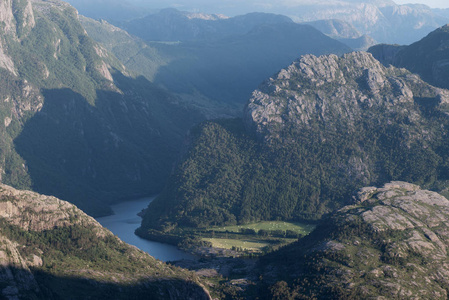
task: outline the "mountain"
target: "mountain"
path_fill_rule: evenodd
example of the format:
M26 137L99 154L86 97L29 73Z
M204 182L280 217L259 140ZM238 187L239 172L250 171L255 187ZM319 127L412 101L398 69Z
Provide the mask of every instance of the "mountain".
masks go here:
M142 297L154 299L211 299L208 293L194 274L184 270L164 264L134 247L124 243L93 219L71 204L53 197L44 196L30 191L19 191L5 185L0 185L0 262L2 266L0 270L1 299L142 299Z
M370 47L378 43L374 39L367 35L362 35L355 27L348 23L340 20L321 20L309 22L305 23L319 30L325 34L330 37L338 40L343 43L347 45L354 50L359 51L366 51Z
M333 19L328 19L324 20L318 20L305 23L319 30L323 33L333 38L340 38L353 39L358 38L362 35L354 26L347 22L341 20Z
M433 85L443 88L449 88L449 68L448 64L449 60L449 26L445 25L429 34L421 40L406 47L401 47L393 45L380 45L370 48L369 51L377 58L385 64L391 64L395 66L405 68L421 76L426 81Z
M447 116L448 92L431 86L404 69L386 68L368 53L356 52L339 57L335 55L321 56L306 55L262 84L253 94L245 109L243 119L208 121L191 130L188 142L188 150L163 192L150 205L143 219L141 232L152 230L177 234L185 227L205 228L215 225L241 224L266 220L317 220L346 204L353 190L372 184L382 184L391 180L404 180L430 186L448 179L448 144L445 138L449 124Z
M143 74L155 84L160 85L177 94L187 101L192 101L203 107L227 105L241 110L251 93L262 81L290 63L302 54L313 53L317 55L332 53L341 54L350 51L350 48L324 35L312 27L293 23L289 18L270 14L250 14L227 19L207 20L186 17L187 13L170 10L142 20L144 30L138 31L143 39L152 32L153 38L156 38L156 29L163 27L178 39L183 32L177 32L177 28L191 32L184 40L177 42L145 41L132 38L124 32L105 22L83 20L89 35L110 49L127 67ZM169 18L171 26L155 26L145 25L148 20L157 20L161 18ZM198 24L203 25L196 31ZM179 18L182 23L176 23Z
M261 12L285 15L297 22L307 22L323 20L342 20L352 25L362 34L369 35L377 41L383 43L409 44L423 37L433 30L449 22L448 14L442 10L434 10L427 6L414 4L398 5L392 1L356 0L321 0L307 1L303 0L287 1L278 0L248 1L229 0L222 4L218 4L207 1L194 1L190 0L168 1L133 1L135 7L144 7L143 12L147 9L159 10L166 7L175 7L184 11L201 12L207 14L223 14L229 16L235 16L257 11ZM104 15L102 9L96 9L95 6L100 7L100 3L105 0L91 0L93 10L83 10L83 14L94 18ZM117 25L113 18L101 17ZM76 5L75 1L79 2L84 0L70 0ZM85 6L80 5L80 9Z
M169 174L172 163L178 155L178 148L188 128L205 117L173 95L157 87L142 77L132 77L121 63L103 47L92 40L79 22L76 10L63 1L30 1L8 0L1 3L0 69L2 80L0 86L0 154L1 182L20 188L31 188L42 193L54 195L75 203L88 212L96 215L110 213L107 204L122 199L158 192Z
M345 38L337 39L341 42L346 45L347 45L356 51L367 51L369 48L377 43L373 38L367 35L366 35L361 36L361 37L353 39L347 39Z
M231 18L221 15L212 15L192 13L171 8L169 9L164 9L157 13L149 15L143 18L132 20L122 24L121 27L131 34L139 37L146 41L185 41L203 39L220 39L232 35L237 35L245 34L258 25L282 23L293 23L291 19L285 16L261 13L251 13Z
M296 21L310 21L332 19L339 19L349 23L362 33L371 36L377 41L384 43L409 44L424 36L429 32L448 22L448 18L436 14L428 7L424 5L397 5L391 1L330 1L325 5L322 3L318 3L307 6L299 4L291 8L287 15L292 17Z
M449 286L448 275L449 275L447 249L449 245L447 220L449 216L449 201L444 197L434 192L423 190L418 186L402 182L391 182L381 188L371 187L361 189L351 201L351 205L344 207L319 225L313 233L294 244L288 246L263 258L263 271L261 277L270 288L261 295L261 299L363 299L379 298L392 299L397 298L446 299Z

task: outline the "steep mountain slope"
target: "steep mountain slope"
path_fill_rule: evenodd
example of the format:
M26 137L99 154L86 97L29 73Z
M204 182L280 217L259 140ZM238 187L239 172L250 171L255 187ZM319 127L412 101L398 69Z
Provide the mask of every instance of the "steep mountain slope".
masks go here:
M90 213L99 214L107 212L105 204L117 199L158 192L169 172L171 164L177 155L177 147L187 128L204 117L182 103L179 99L158 88L143 78L129 78L123 65L105 49L90 39L79 22L76 10L63 1L42 1L8 0L1 3L0 71L2 78L0 89L0 137L1 142L0 163L2 182L21 188L32 188L37 191L62 197L79 205Z
M124 243L94 220L73 205L53 197L49 197L27 191L19 191L5 185L0 185L0 265L0 287L2 299L140 299L144 297L154 299L210 299L209 295L194 275L186 271L166 265L134 247Z
M449 244L448 235L449 201L444 197L434 192L422 190L418 186L402 182L392 182L381 188L370 187L362 189L349 206L344 207L329 219L325 221L309 236L279 251L265 257L262 264L264 268L263 277L270 285L275 281L279 281L271 289L271 295L262 295L262 298L271 299L277 295L279 299L310 299L368 299L372 298L399 299L413 298L422 299L446 299L449 286L448 278L449 274L447 248ZM285 281L280 281L279 276Z
M152 229L169 232L179 226L207 227L213 225L243 223L262 220L315 220L344 205L353 190L374 183L383 183L397 179L428 185L448 178L447 141L444 137L448 132L449 119L446 114L449 100L447 91L434 88L404 69L386 68L369 54L361 52L338 57L334 55L318 57L306 55L267 81L256 90L246 107L243 120L235 120L207 122L197 127L190 135L190 149L162 194L151 204L142 224L143 230Z
M288 18L271 14L252 14L221 20L188 19L181 11L172 14L183 17L181 25L175 22L178 18L168 19L175 24L169 28L181 28L188 30L189 26L182 24L187 23L196 28L195 20L204 25L198 34L202 34L202 39L188 40L170 43L162 42L143 42L127 38L125 43L125 33L105 23L83 21L89 34L114 52L127 67L143 74L150 80L189 99L205 99L203 106L225 104L241 109L253 90L265 79L303 54L312 53L318 55L332 53L340 54L350 51L350 48L322 34L310 26L295 24ZM172 35L179 35L175 29ZM198 33L192 29L192 35ZM145 33L150 30L146 27ZM131 47L136 44L138 48Z
M327 19L325 20L319 20L306 23L306 24L310 25L319 30L323 33L331 37L336 38L345 38L352 39L359 38L362 34L353 26L349 23L341 20L333 19Z
M433 85L444 88L449 88L449 64L449 25L446 25L432 32L424 38L406 47L401 47L390 45L380 45L370 48L369 52L373 53L373 55L385 64L391 64L400 67L406 68L411 71L420 75L426 81Z
M330 20L321 20L305 23L319 30L330 37L335 39L347 45L351 48L356 51L366 51L370 47L378 43L374 39L367 35L363 35L353 26L347 22L339 20L332 19Z

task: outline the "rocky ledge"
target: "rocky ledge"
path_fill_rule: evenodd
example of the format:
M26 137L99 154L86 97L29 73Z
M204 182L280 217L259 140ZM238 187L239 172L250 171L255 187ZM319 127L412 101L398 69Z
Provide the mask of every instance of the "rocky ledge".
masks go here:
M94 299L138 299L145 296L156 299L210 299L209 293L193 273L162 263L140 250L123 242L89 216L70 203L55 198L28 191L20 191L0 183L0 298L4 299Z

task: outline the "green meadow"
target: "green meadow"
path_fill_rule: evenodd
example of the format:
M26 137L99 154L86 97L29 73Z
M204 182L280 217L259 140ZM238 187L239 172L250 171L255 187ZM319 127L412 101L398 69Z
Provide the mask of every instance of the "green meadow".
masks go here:
M230 226L216 227L209 228L208 230L212 230L218 232L239 232L243 229L251 229L257 232L260 230L264 230L271 231L280 230L285 231L289 230L293 231L302 235L306 235L315 229L315 225L311 224L297 223L293 222L273 221L268 221L264 222L260 222L251 224Z

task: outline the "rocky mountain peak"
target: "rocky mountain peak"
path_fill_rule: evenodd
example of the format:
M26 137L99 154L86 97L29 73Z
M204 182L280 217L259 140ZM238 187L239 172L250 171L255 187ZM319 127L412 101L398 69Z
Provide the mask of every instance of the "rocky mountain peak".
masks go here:
M312 55L305 55L264 83L253 94L245 110L245 121L248 127L269 139L277 137L277 132L287 128L294 128L298 129L316 123L324 125L329 125L342 120L352 127L354 123L367 113L366 108L375 109L380 109L390 112L401 110L405 106L414 104L416 98L423 98L440 103L446 103L449 98L448 92L433 87L425 83L417 76L412 74L405 70L392 67L385 67L369 53L363 52L353 52L342 56L330 55L317 57Z

